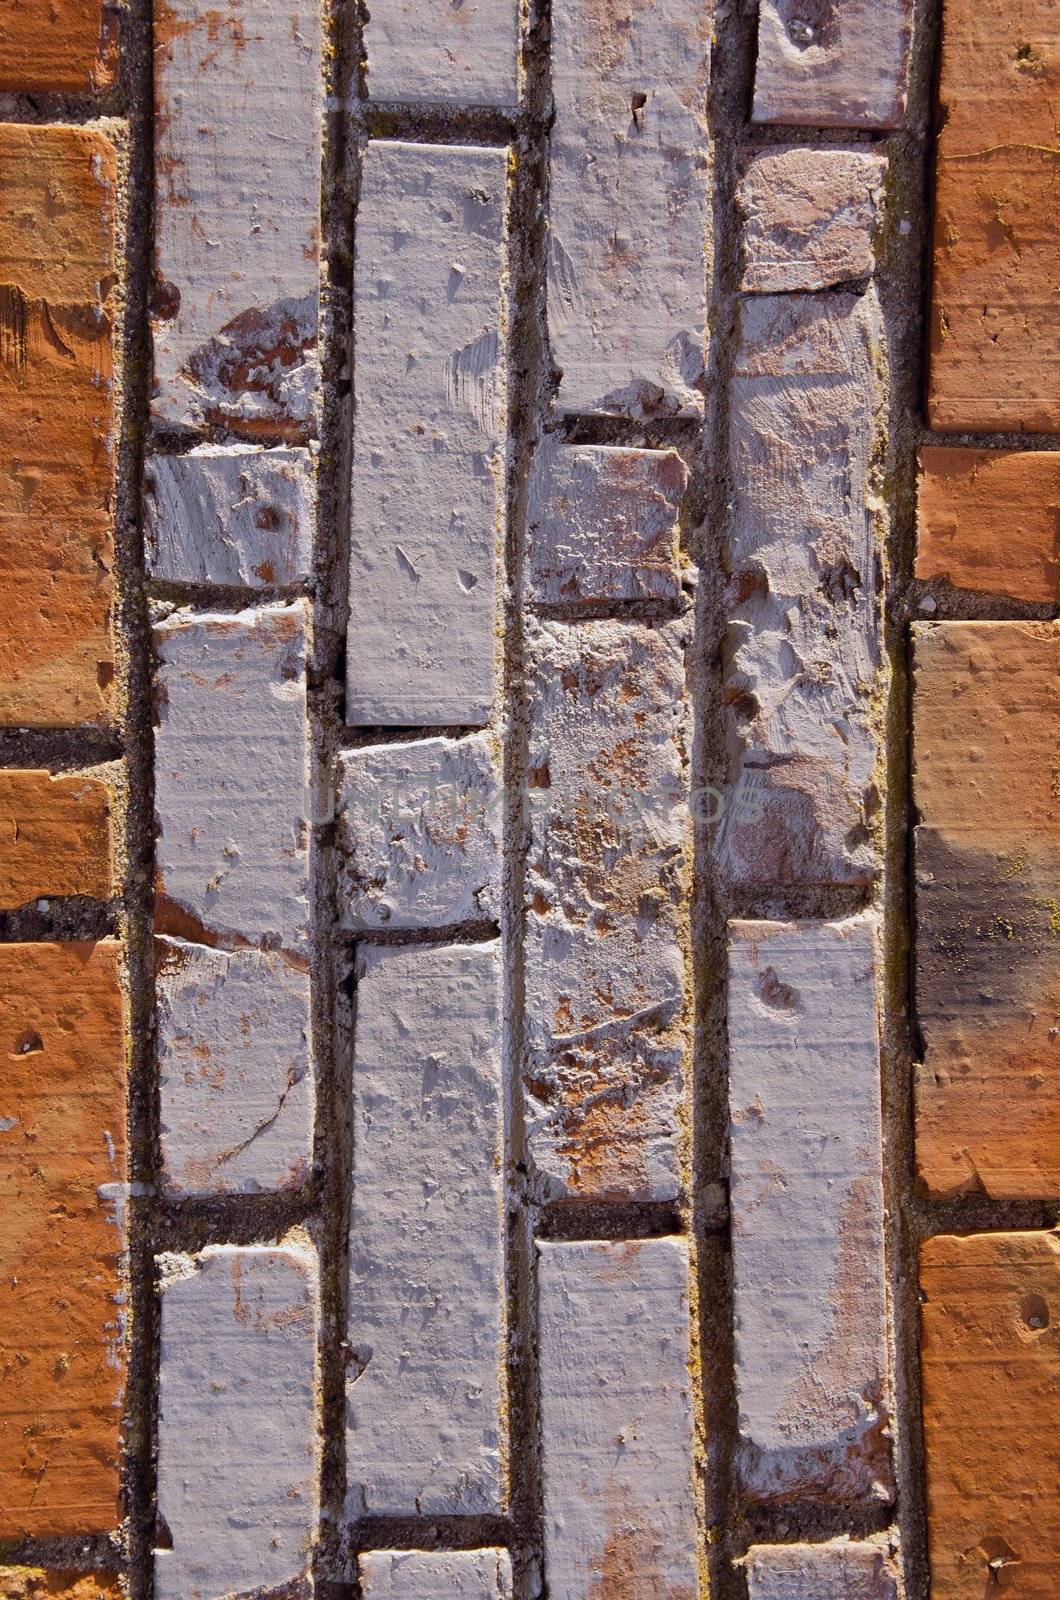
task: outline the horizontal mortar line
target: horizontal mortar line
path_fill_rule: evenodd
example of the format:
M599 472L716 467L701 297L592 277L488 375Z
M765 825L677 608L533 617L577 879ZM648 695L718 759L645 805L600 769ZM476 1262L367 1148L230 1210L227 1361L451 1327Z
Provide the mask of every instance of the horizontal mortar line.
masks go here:
M301 599L312 601L316 598L311 588L296 586L270 586L254 587L203 582L149 579L147 591L149 599L179 605L182 609L209 610L229 613L276 603L287 603Z
M462 146L469 144L504 147L530 128L529 118L519 112L499 107L450 107L439 103L391 102L358 98L353 109L371 140Z
M692 594L684 594L681 598L670 602L647 599L585 601L578 603L560 603L529 600L526 608L529 613L538 618L571 626L587 622L609 621L632 624L638 623L663 625L688 615L694 602Z
M119 1542L119 1533L116 1529L113 1536L102 1534L39 1536L20 1540L13 1538L0 1540L0 1565L91 1573L95 1571L118 1574L128 1570Z
M298 448L306 450L319 442L315 433L308 427L293 426L288 430L256 430L251 437L223 424L176 425L151 421L144 447L144 471L149 472L152 457L186 455L197 447L207 445L221 447L248 446L266 449L281 448Z
M434 947L458 942L469 943L486 943L500 938L500 925L492 919L475 919L436 927L411 929L345 929L338 926L333 935L334 943L340 946L354 945L357 949L363 945L384 946L417 946Z
M194 1254L213 1244L243 1246L274 1243L294 1227L325 1220L325 1197L313 1179L304 1189L287 1194L273 1192L250 1195L222 1194L179 1197L165 1195L160 1189L135 1196L141 1227L149 1241L152 1254L166 1252Z
M491 724L484 723L429 726L418 725L400 726L358 725L342 724L336 730L335 747L337 752L370 749L391 744L420 742L435 738L461 739L479 733L491 731Z
M957 1234L1026 1231L1053 1231L1060 1223L1060 1200L1043 1197L1039 1199L993 1199L980 1193L952 1199L933 1201L930 1197L916 1195L906 1203L905 1214L914 1239L921 1241L943 1234Z
M859 1538L886 1532L898 1521L898 1502L866 1504L856 1500L845 1501L835 1498L829 1500L795 1499L772 1505L756 1501L738 1490L737 1496L742 1512L743 1534L738 1543L745 1549L755 1543L789 1543L820 1542L846 1534Z
M508 1548L517 1541L518 1531L510 1518L500 1514L440 1515L420 1514L381 1514L362 1516L346 1524L352 1550L355 1554L375 1550L409 1549L427 1551L462 1551L494 1546Z
M118 85L114 90L95 96L57 91L0 91L0 121L10 125L49 126L90 126L107 122L130 122L132 111L122 86Z
M1060 602L1019 602L999 596L988 596L979 591L960 588L941 579L919 579L914 582L919 593L911 592L908 597L908 620L912 622L971 621L1050 622L1056 620ZM936 603L934 610L924 611L921 600L927 593Z
M1030 453L1048 453L1060 450L1060 432L1033 432L1025 430L973 430L947 431L933 430L925 423L919 436L918 447L957 448L969 448L982 451L1013 450Z
M905 128L879 129L856 128L851 129L782 122L759 123L749 121L736 130L735 138L738 150L741 144L764 148L774 145L800 145L808 149L845 147L852 144L873 148L907 132Z
M0 770L18 770L28 765L60 772L119 761L124 757L124 741L119 733L108 730L11 727L0 729Z
M17 909L0 911L0 943L31 942L68 942L91 941L116 936L118 929L118 901L103 902L80 896L59 897L45 894L37 898L47 902L47 910L41 910L35 901Z
M691 451L699 444L704 428L703 416L665 417L650 419L635 419L609 414L555 412L549 418L553 424L547 433L561 437L567 444L618 448L667 450L686 448Z
M751 888L745 890L738 887L729 889L723 915L724 920L774 921L785 920L814 921L844 918L879 909L873 886L812 885L779 887L771 889Z
M613 1203L572 1200L549 1201L537 1211L534 1239L546 1242L578 1242L601 1240L616 1242L678 1235L687 1236L691 1230L691 1220L684 1215L679 1201L643 1201L617 1200Z

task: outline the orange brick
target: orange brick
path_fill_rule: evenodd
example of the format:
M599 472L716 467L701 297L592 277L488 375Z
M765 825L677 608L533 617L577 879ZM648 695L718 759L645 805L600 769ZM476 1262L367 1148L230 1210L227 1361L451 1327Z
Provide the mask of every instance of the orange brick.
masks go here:
M0 16L0 90L33 93L43 91L94 92L110 86L116 81L119 64L119 18L113 6L96 0L5 0Z
M921 819L916 838L917 1004L925 1060L917 1075L917 1154L921 1176L932 1190L945 1195L978 1190L999 1198L1052 1198L1060 1185L1060 1078L1056 1029L1060 1026L1060 807L1056 739L1060 630L1053 624L1004 622L921 625L916 629L914 706L915 800Z
M112 1530L120 1518L117 1467L125 1359L120 1265L123 1241L121 1201L126 1174L123 1014L117 943L0 944L0 1049L5 1065L0 1095L0 1538L82 1534Z
M924 447L920 459L916 577L927 580L942 578L958 587L1047 604L1060 601L1060 452Z
M0 909L13 909L41 896L85 895L103 899L111 895L113 878L111 855L110 818L111 793L107 784L96 778L74 774L53 777L48 771L0 770Z
M119 1579L113 1574L79 1572L67 1570L47 1570L36 1568L0 1568L0 1593L4 1600L123 1600Z
M1056 101L1060 83L1060 11L1051 0L944 0L934 247L934 287L928 408L931 424L940 430L997 429L1048 431L1060 429L1060 307L1055 290L1058 243Z
M922 1331L921 1350L932 1600L983 1600L994 1595L1010 1600L1054 1600L1060 1592L1060 1467L1056 1431L1057 1391L1060 1380L1060 1240L1056 1235L1033 1232L932 1238L921 1246Z
M76 127L0 125L0 724L63 727L109 720L115 660L111 632L113 544L112 513L114 408L113 343L116 152L100 133Z

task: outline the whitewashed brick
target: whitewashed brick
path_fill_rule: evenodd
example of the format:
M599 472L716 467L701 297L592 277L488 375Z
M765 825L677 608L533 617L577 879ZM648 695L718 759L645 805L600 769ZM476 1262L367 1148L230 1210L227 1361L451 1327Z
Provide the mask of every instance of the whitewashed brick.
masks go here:
M883 1539L853 1542L846 1539L837 1539L822 1544L751 1545L744 1563L748 1578L749 1600L898 1600L897 1570L887 1541Z
M316 1257L308 1243L286 1242L277 1247L210 1246L196 1256L159 1257L162 1278L158 1482L159 1525L170 1537L154 1554L156 1600L225 1600L232 1595L279 1589L296 1600L311 1594L310 1564L318 1517L316 1388L318 1301Z
M221 11L197 0L172 0L154 12L155 67L156 275L153 314L155 388L151 409L158 420L173 424L221 423L250 430L308 424L312 417L317 383L318 257L321 138L321 68L320 9L286 0L229 0Z
M368 92L376 100L467 105L493 105L515 111L518 101L519 0L391 0L373 0L365 30Z
M342 925L353 930L441 927L499 916L503 811L497 742L487 734L477 734L461 739L431 739L346 751L339 759L339 838L342 855L341 883Z
M760 0L753 111L754 122L862 128L886 128L900 126L905 112L913 0Z
M497 1547L466 1552L442 1553L385 1550L363 1554L357 1559L363 1600L512 1600L512 1577L510 1560L506 1551Z
M177 1194L248 1193L297 1187L306 1180L312 1159L313 1086L310 1065L310 989L306 966L282 955L245 950L230 953L178 940L156 940L156 998L163 1176L167 1190Z
M440 947L362 947L359 958L353 1067L354 1183L350 1233L348 1435L349 1514L444 1514L502 1512L506 1499L501 1428L504 1340L503 1166L500 946L496 943Z
M217 447L209 444L178 456L153 456L147 466L144 507L147 566L153 578L179 582L206 582L253 587L306 583L311 575L315 512L312 461L307 450L287 448L264 450L248 446Z
M882 698L879 594L881 585L880 512L875 464L883 336L878 303L872 288L861 298L844 293L754 298L744 301L732 388L731 453L734 505L728 552L732 618L725 660L725 691L729 720L730 796L754 779L760 804L757 809L728 805L719 830L718 855L723 874L734 883L760 885L870 882L880 866L878 768Z
M537 600L551 604L570 604L600 600L679 599L682 593L678 511L688 480L687 468L676 451L568 444L552 438L538 452L532 477L529 523L530 576Z
M487 723L493 702L497 617L496 572L505 516L507 321L504 301L507 150L371 141L366 152L358 225L355 294L356 394L346 720L351 724L412 725Z
M595 1600L599 1596L622 1595L697 1600L698 1541L694 1497L687 1248L680 1239L539 1244L541 1418L544 1490L545 1576L549 1594L566 1600Z
M775 147L756 152L747 162L737 189L737 204L742 215L744 262L741 288L751 292L780 293L820 289L870 276L875 268L874 238L882 217L887 158L862 149Z
M562 374L558 400L562 410L626 414L635 416L699 414L703 408L708 210L706 105L713 16L713 1L657 0L652 5L566 0L552 14L552 61L556 116L551 138L551 204L548 270L548 326L553 357Z
M746 1489L757 1498L890 1499L891 1479L888 1439L889 1372L885 1301L876 919L866 914L837 923L730 922L729 1011L733 1258L741 1474Z
M308 871L306 671L306 606L301 602L225 615L179 611L154 627L155 667L156 929L209 944L220 937L300 951L308 936Z
M684 930L689 884L685 653L690 629L684 619L658 627L609 621L531 625L531 706L526 951L527 1053L525 1075L528 1141L536 1165L557 1197L670 1199L680 1192L686 1048Z

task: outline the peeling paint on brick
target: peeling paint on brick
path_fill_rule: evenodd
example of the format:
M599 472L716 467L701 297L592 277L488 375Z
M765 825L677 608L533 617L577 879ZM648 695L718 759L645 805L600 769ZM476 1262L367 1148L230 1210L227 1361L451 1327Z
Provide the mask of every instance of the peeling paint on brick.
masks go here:
M864 149L808 148L773 147L754 153L746 162L737 191L737 202L743 218L743 273L740 287L747 292L769 293L819 290L872 275L875 265L875 239L881 220L888 159Z

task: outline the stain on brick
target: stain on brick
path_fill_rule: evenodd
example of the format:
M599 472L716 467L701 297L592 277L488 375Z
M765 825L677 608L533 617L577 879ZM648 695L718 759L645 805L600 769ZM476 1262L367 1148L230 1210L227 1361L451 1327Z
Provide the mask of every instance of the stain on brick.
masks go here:
M0 16L0 91L31 94L46 92L94 93L111 87L119 78L120 10L118 4L97 0L50 0L46 6L35 0L9 0Z
M1060 452L997 450L925 446L920 453L916 577L926 580L943 579L958 587L1034 603L1053 604L1060 602Z
M49 771L0 770L0 910L16 909L37 898L82 895L108 900L113 890L111 842L111 787L100 779L79 774L52 775Z
M374 0L365 29L368 92L373 100L502 107L513 112L518 104L518 59L521 0Z
M887 158L862 149L774 147L753 153L746 161L737 190L737 203L743 219L743 271L740 288L748 292L777 293L823 289L870 276L875 268L875 238L882 219Z
M507 1551L499 1548L463 1552L441 1553L395 1550L368 1552L357 1557L363 1600L511 1600L513 1590L511 1564Z
M912 0L760 0L753 114L754 122L854 128L888 128L900 126L905 113L913 8Z

